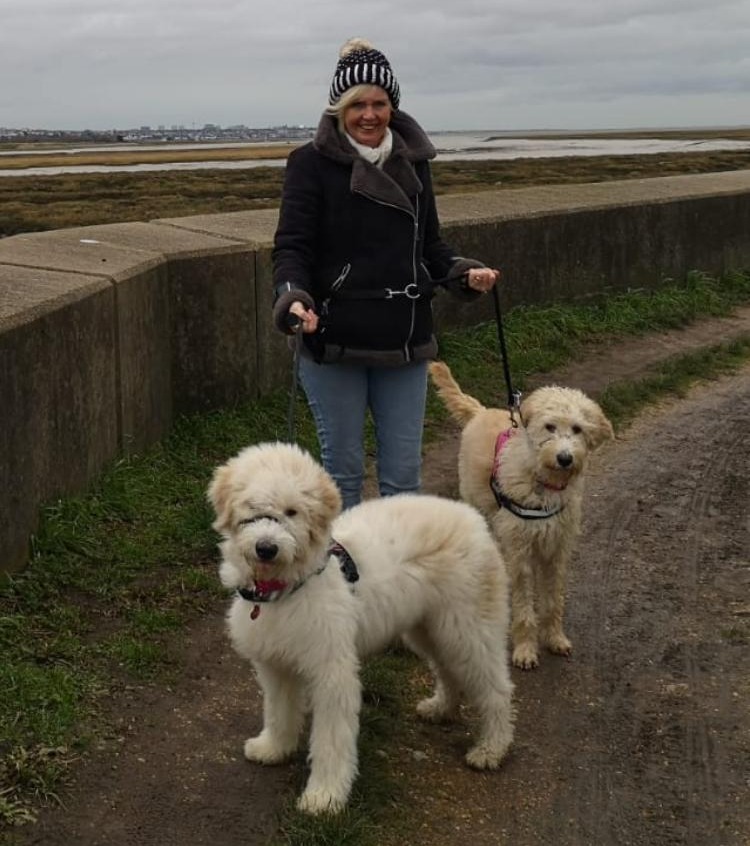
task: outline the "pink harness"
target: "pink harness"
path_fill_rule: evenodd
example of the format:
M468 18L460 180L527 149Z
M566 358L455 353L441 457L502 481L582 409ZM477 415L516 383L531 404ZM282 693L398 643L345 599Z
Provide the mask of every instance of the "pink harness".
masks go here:
M514 432L514 428L512 427L499 433L496 439L493 468L489 483L499 509L505 508L518 517L528 520L547 519L560 513L565 507L561 504L554 509L540 508L528 508L515 501L503 493L500 483L500 472L501 454ZM563 488L557 488L550 484L544 484L548 489L561 490Z
M497 436L495 444L495 451L492 474L497 479L499 476L501 453L514 431L513 427L500 432Z

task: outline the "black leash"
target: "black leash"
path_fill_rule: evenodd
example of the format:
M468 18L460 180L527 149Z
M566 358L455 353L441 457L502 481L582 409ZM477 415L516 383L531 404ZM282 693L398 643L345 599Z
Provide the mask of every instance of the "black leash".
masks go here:
M294 333L293 361L292 362L292 381L291 385L287 417L287 439L289 443L295 443L295 417L297 396L299 380L299 367L302 339L302 324L299 317L292 314L288 314L286 319L288 324Z
M520 419L520 410L521 392L513 390L506 344L504 335L499 297L497 285L493 285L492 292L498 338L504 374L508 395L508 407L510 414L512 426L516 429L519 424L514 413L518 412Z

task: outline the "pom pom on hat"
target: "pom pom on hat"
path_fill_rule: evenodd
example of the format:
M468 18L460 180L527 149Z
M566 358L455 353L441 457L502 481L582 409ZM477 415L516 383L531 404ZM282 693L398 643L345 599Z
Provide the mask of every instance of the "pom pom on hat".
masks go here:
M348 89L361 84L378 86L384 89L388 95L394 109L398 109L400 98L400 88L390 65L385 55L376 49L367 40L360 38L352 38L343 45L340 51L339 58L329 92L329 104L334 105Z

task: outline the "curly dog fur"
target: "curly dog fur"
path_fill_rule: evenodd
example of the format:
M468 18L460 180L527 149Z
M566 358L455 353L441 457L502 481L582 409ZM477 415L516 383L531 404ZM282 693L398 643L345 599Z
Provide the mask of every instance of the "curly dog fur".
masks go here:
M344 808L357 772L357 743L361 693L360 660L400 637L429 663L435 679L434 694L418 704L417 711L424 719L439 720L455 716L462 693L478 713L480 731L465 760L474 768L498 768L511 743L513 732L512 694L507 647L509 609L507 575L500 555L482 516L467 504L437 497L408 494L368 501L341 514L341 498L333 480L310 455L292 444L270 443L249 447L216 469L207 493L217 515L213 525L222 535L220 576L224 586L244 592L233 599L226 620L234 649L254 665L264 696L263 731L244 742L247 759L269 765L284 760L298 749L306 712L311 711L308 782L297 805L309 813L336 812ZM338 558L329 552L333 538L349 552L359 571L358 581L346 581ZM262 601L266 591L279 594L275 601Z
M462 428L458 465L460 497L477 508L486 516L507 565L511 581L513 664L526 670L538 666L540 641L553 653L568 656L573 648L563 629L566 572L580 533L584 476L589 455L614 435L612 426L597 403L575 388L548 386L534 390L523 402L520 409L521 425L514 428L508 411L483 406L478 400L462 392L446 363L433 361L429 371L439 395ZM560 512L542 519L523 519L505 508L500 508L489 483L493 473L505 496L527 508ZM500 454L499 469L495 465L496 441L500 432L510 432Z

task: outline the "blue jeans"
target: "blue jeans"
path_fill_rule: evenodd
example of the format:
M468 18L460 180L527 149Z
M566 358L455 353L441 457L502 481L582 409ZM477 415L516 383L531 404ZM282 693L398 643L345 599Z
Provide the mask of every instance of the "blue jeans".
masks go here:
M368 408L372 416L376 433L378 486L381 496L418 491L420 484L421 452L427 385L427 363L423 361L396 367L371 367L349 364L318 364L309 359L300 358L299 374L316 426L323 465L337 483L342 495L344 509L360 503L364 471L364 426Z

